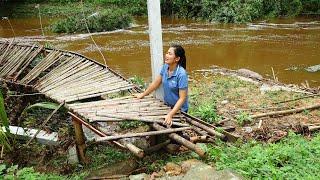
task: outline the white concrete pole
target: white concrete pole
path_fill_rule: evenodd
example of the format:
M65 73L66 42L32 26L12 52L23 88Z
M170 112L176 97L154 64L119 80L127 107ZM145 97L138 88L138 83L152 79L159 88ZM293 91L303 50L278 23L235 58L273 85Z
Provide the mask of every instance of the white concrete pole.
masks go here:
M147 0L148 15L149 33L150 45L151 59L152 77L153 82L158 74L159 76L163 63L163 51L162 38L161 17L160 4L160 0ZM158 99L163 100L163 88L161 84L161 87L157 89L155 93L155 97Z

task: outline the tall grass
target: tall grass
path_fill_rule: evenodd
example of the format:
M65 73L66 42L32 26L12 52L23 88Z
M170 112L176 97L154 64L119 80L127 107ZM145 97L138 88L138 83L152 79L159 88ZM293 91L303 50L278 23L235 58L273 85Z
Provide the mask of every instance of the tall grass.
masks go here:
M0 86L0 144L9 149L11 149L11 147L9 143L8 137L9 131L9 120L6 113L4 103L4 99L2 94L2 90Z

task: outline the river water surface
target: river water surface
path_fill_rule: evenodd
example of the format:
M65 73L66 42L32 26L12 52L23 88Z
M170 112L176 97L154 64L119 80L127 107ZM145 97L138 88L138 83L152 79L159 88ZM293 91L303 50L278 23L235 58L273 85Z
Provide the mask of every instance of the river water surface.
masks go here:
M197 70L206 69L213 65L234 69L245 68L255 71L266 77L272 77L272 67L280 82L299 84L306 81L312 86L320 86L320 71L314 72L308 72L304 68L320 64L320 18L308 18L280 19L269 22L256 22L243 25L229 24L214 24L210 23L181 20L173 20L168 18L162 20L163 30L164 51L166 51L170 43L180 43L185 47L187 58L187 70L191 74ZM147 19L136 19L133 27L123 30L93 34L93 36L106 58L109 66L122 74L126 77L137 75L142 77L148 82L151 78L151 72L149 42L148 32ZM39 42L44 44L45 40L55 47L78 52L98 61L103 62L101 56L88 35L84 34L60 35L49 33L45 29L45 38L41 37L41 32L39 20L35 18L29 18L25 19L9 19L12 25L18 40ZM0 20L0 40L14 37L13 33L7 20ZM43 19L43 23L46 28L53 19Z

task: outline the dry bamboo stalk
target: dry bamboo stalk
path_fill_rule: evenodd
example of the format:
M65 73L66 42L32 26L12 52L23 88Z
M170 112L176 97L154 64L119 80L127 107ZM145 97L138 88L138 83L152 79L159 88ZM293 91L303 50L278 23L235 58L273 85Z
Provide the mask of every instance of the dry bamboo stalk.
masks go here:
M210 134L218 137L222 139L226 138L224 137L226 136L216 131L211 127L209 127L196 121L191 119L192 118L186 118L187 122L188 122L206 131Z
M98 108L102 106L102 108L104 108L103 106L107 105L105 104L109 104L116 105L122 103L126 103L130 102L131 103L136 102L141 103L139 102L150 101L150 98L153 102L154 100L155 99L151 99L151 97L140 99L135 98L132 96L125 96L127 97L123 97L123 99L118 98L112 99L108 99L97 101L92 102L80 103L69 104L69 106L75 109L81 109L94 108Z
M113 85L110 83L116 83L119 81L116 79L111 79L110 81L106 82L104 77L103 76L97 77L100 79L92 79L92 77L96 77L96 75L91 77L91 79L85 79L83 83L83 81L76 82L76 78L77 79L83 78L82 77L81 73L76 75L72 76L58 84L54 84L57 86L51 86L44 89L43 91L51 91L51 93L56 92L60 92L61 94L61 89L67 89L70 91L66 91L70 94L79 94L74 91L80 91L78 90L84 91L88 89L98 88L98 89L106 86ZM81 86L81 87L78 86L82 85Z
M58 82L63 81L64 83L68 77L73 75L73 69L74 69L80 65L81 65L81 63L73 61L71 63L67 64L60 69L60 67L57 71L52 74L48 75L46 78L41 80L41 81L37 87L40 90L45 91L51 88ZM67 67L71 65L69 64L74 65L74 67Z
M50 94L57 94L59 98L60 97L68 97L68 98L85 96L85 95L102 92L110 90L112 90L128 86L128 85L123 83L119 83L111 87L105 87L105 85L100 83L98 86L94 86L97 84L89 84L86 86L82 86L82 88L74 89L67 89L64 91L58 91L55 89L47 93Z
M32 53L32 49L33 50L35 45L34 45L30 48L29 49L27 52L26 51L24 55L18 58L19 60L13 65L14 67L6 74L9 76L10 76L18 70L25 62L28 58L28 56Z
M121 135L117 135L104 137L100 137L96 138L96 141L100 142L103 141L107 141L121 139L125 138L138 137L150 136L163 134L167 134L176 132L183 131L190 129L192 128L190 127L184 127L180 128L174 128L161 130L148 132L138 133L130 133Z
M87 72L77 73L87 66L91 66L88 64L85 65L79 68L78 69L74 68L76 70L72 70L67 73L62 74L58 77L50 79L50 81L47 80L47 81L42 84L44 88L43 87L43 91L46 91L62 85L68 83L72 83L73 80L79 78L77 79L82 78L82 76L90 72L88 70Z
M145 157L144 156L144 151L137 147L131 143L124 142L125 147L138 157L141 158Z
M19 71L15 76L14 79L17 80L17 79L20 75L28 66L41 51L42 51L43 47L44 46L41 46L32 53L34 54L31 54Z
M37 86L41 86L43 83L47 83L48 81L53 80L58 77L60 77L60 76L63 72L63 70L67 69L68 66L72 65L76 65L76 61L72 59L74 59L74 57L70 57L68 58L57 66L57 67L48 73L40 79L39 80L37 84Z
M305 110L311 110L315 109L320 108L320 104L317 104L315 105L304 107L293 109L280 111L276 111L265 113L258 114L250 116L252 117L250 118L259 118L268 116L283 115L297 113L301 112Z
M45 70L48 65L49 63L50 65L53 60L59 60L59 57L58 59L56 58L57 52L55 51L53 51L35 66L21 81L21 83L28 84L34 77L38 75L44 70Z
M139 121L152 123L156 122L157 123L163 123L163 121L156 120L143 118L142 117L138 118L135 118L131 116L113 115L105 115L105 117L114 118L121 119L118 121L128 120ZM176 122L173 122L172 126L173 125L186 127L190 126L187 124L180 123ZM112 120L108 122L116 121L118 120ZM106 122L106 120L103 121Z
M0 58L0 64L4 63L3 62L3 58L4 60L8 51L11 47L12 45L14 48L13 44L14 40L12 40L9 44L4 52Z
M76 74L74 71L70 71L73 69L76 69L74 68L69 68L61 72L59 76L60 79L64 79L64 81L75 81L72 83L76 83L77 78L82 80L83 77L85 81L86 80L94 80L95 78L104 76L107 73L100 71L102 70L96 69L93 70L94 66L93 68L88 69L84 71L82 71ZM55 81L51 82L50 83L53 83L57 80L56 79L56 77L52 77L55 79ZM45 86L48 86L49 82L45 84L48 84ZM95 73L97 74L94 74Z
M0 75L3 77L7 75L8 74L8 70L9 71L13 68L17 61L19 61L20 54L21 55L24 51L26 49L21 48L23 49L21 49L15 54L13 54L13 57L7 58L7 60L5 64L1 70Z
M148 108L161 107L165 107L162 102L156 102L158 101L153 102L149 101L151 102L133 102L131 103L129 102L125 104L111 103L102 105L98 108L93 106L92 108L87 107L87 108L79 108L75 110L80 111L87 111L87 109L90 111L94 109L99 110L109 108L115 109L119 109L124 108L122 109L129 108Z
M188 148L196 152L200 157L204 157L205 155L205 151L203 151L200 147L193 143L183 138L177 134L176 133L172 133L168 135L170 136L169 137L182 145L183 145ZM165 128L156 123L154 123L153 126L153 128L157 130L161 130L165 129Z
M95 97L96 97L112 93L117 92L121 92L119 91L130 89L134 87L131 85L124 85L122 86L118 86L114 88L112 88L97 90L93 91L79 94L74 95L62 96L59 95L54 97L60 98L63 98L68 102L84 99Z
M26 78L26 81L29 81L37 76L43 71L45 70L55 62L61 59L64 56L60 56L59 57L60 53L56 51L53 51L50 53L42 60L29 72L24 79L22 79L24 82Z
M308 129L310 132L315 131L320 129L320 126L308 126Z

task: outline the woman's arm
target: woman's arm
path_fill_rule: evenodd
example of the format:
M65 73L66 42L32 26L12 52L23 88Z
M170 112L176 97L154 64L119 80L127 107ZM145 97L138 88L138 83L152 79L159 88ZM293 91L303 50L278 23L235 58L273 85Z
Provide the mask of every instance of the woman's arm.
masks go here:
M165 116L165 119L164 124L170 126L172 125L172 119L174 115L178 112L187 98L187 89L179 89L179 98L172 110Z
M143 93L138 94L135 96L139 99L143 98L143 97L148 95L160 86L162 82L162 76L160 75L159 74L156 78Z

